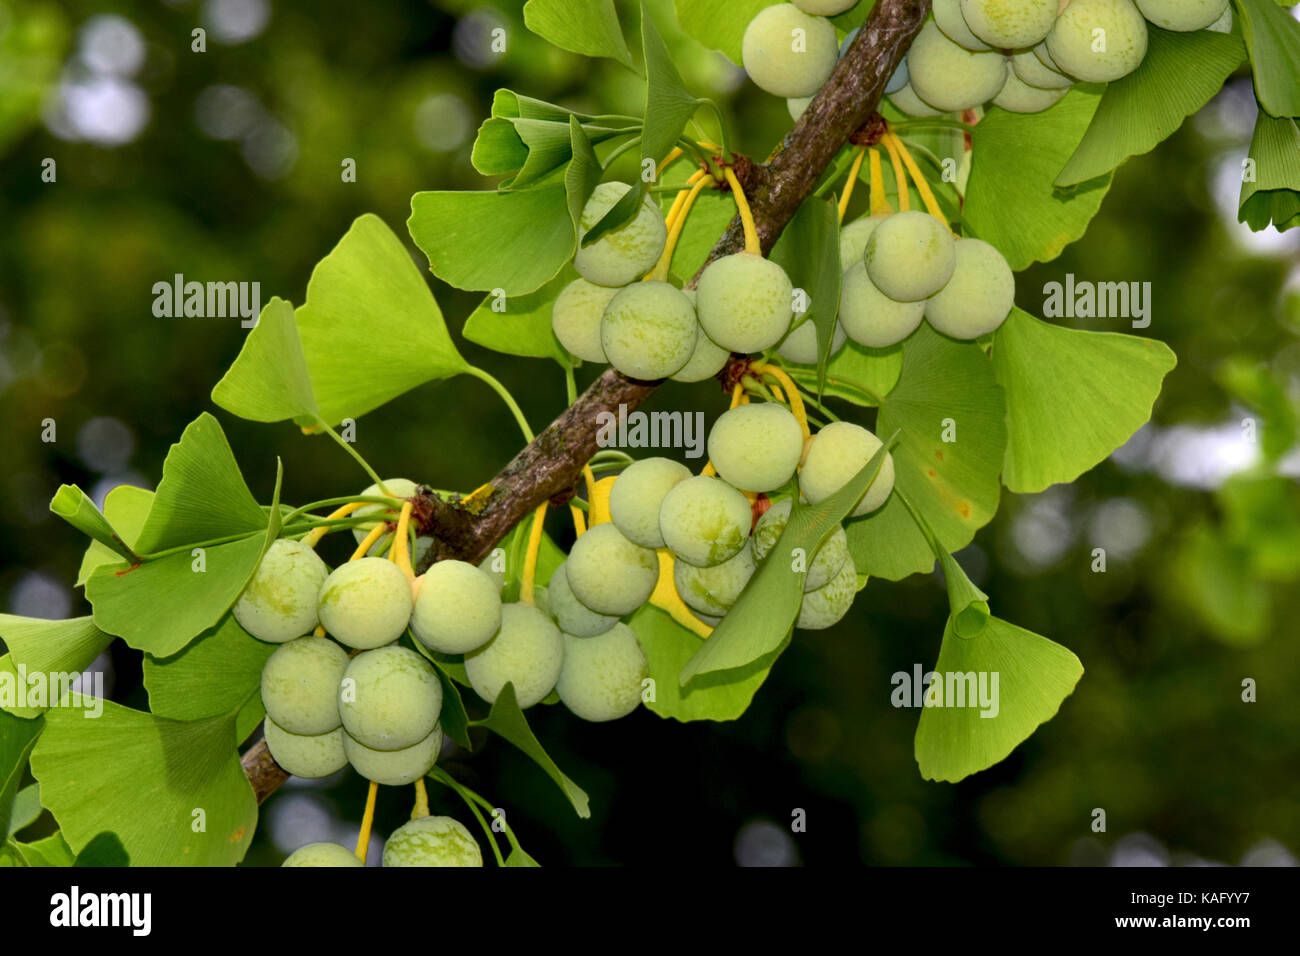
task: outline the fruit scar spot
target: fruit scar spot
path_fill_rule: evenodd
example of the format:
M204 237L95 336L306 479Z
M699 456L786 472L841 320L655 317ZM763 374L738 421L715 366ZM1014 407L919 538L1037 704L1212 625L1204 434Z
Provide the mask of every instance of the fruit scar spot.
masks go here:
M231 835L229 839L232 844L237 843L242 840L246 832L246 827L238 827Z

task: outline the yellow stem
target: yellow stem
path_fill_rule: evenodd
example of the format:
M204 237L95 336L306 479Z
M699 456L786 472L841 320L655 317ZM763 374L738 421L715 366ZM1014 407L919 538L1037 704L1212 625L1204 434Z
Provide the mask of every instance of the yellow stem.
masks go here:
M659 574L655 588L650 598L650 603L666 612L677 622L702 638L708 638L714 629L697 618L682 600L675 586L673 569L674 559L667 549L658 549Z
M596 480L593 471L589 465L584 465L582 472L584 480L589 510L592 506L596 496Z
M416 795L415 802L411 816L412 819L420 819L429 816L429 808L427 788L423 777L416 779L414 784Z
M530 605L534 603L534 582L548 504L544 502L535 511L532 525L530 531L522 576L520 600L525 603Z
M737 177L731 167L724 167L723 172L726 179L731 188L744 229L745 243L745 252L762 256L762 249L756 225L747 199Z
M673 255L691 209L700 191L714 182L711 177L701 174L699 178L695 179L670 225L663 252L656 266L645 276L646 280L666 281Z
M324 535L339 528L330 526L320 526L309 532L302 540L310 548L315 548ZM346 517L365 505L365 502L353 502L344 505L327 515L325 520L339 519Z
M326 630L324 626L318 624L313 632L315 637L321 638L326 636Z
M407 500L403 504L398 521L392 548L390 552L390 558L402 571L409 581L414 581L416 576L412 566L409 548L409 532L410 520L414 502Z
M912 179L928 212L947 226L948 222L920 168L913 158L902 140L892 133L886 133L884 137L887 145L893 144Z
M683 149L679 147L674 147L664 158L658 165L657 170L656 178L660 177L665 169L679 158L684 155Z
M463 497L460 502L461 506L474 513L486 503L493 493L494 487L491 483L485 483L472 491L471 493Z
M884 187L883 168L881 158L878 150L873 147L870 151L870 212L872 216L892 214L893 210L886 196Z
M804 403L793 380L778 366L762 363L751 364L751 369L760 374L772 377L780 384L788 397L791 410L799 423L806 439L811 434Z
M851 166L848 178L838 204L838 220L842 223L847 212L861 168L866 151L865 147L859 147Z
M365 807L355 851L356 857L364 864L366 859L373 823L378 784L372 781L369 786Z
M368 534L357 547L349 560L354 561L366 556L373 545L380 540L388 528L384 522L380 522Z
M575 537L580 537L586 532L586 526L585 515L582 509L575 505L570 504L570 511L575 533Z
M899 210L905 212L910 210L910 197L901 157L897 147L896 142L890 134L885 134L882 138L882 142L889 154L897 188Z

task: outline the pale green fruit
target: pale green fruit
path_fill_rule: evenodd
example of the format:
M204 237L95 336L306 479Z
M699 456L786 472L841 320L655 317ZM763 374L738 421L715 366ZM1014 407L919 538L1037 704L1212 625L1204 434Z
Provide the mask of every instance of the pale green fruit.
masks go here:
M344 732L341 727L325 733L316 735L301 735L289 733L267 716L264 726L265 739L272 757L280 767L293 776L308 779L322 778L337 772L345 767L348 761L344 751Z
M601 343L609 363L628 377L649 381L665 378L683 368L694 352L697 338L698 323L691 302L680 290L663 281L637 282L621 290L611 299L604 312L600 327Z
M677 558L698 567L708 567L721 563L739 552L748 538L752 521L750 504L743 494L722 480L702 475L690 478L678 484L665 496L660 513L660 527L666 545Z
M798 121L812 102L813 96L787 98L787 109L792 120Z
M318 625L317 595L330 570L313 550L299 540L277 539L266 552L256 571L233 608L233 613L240 626L255 638L271 643L284 643L309 633Z
M1030 49L1014 54L1011 60L1014 73L1023 83L1041 90L1066 90L1074 83L1069 77L1045 64Z
M1230 4L1225 9L1222 15L1212 24L1207 29L1214 32L1218 32L1228 34L1232 32L1233 20L1233 9Z
M622 617L633 612L649 600L658 578L659 568L657 556L652 549L637 544L628 539L615 524L607 523L591 527L575 541L566 564L568 584L579 601L597 613Z
M871 236L879 225L888 219L888 215L873 215L858 218L841 229L839 243L841 270L846 271L854 265L863 263L867 244Z
M679 595L688 606L699 613L716 616L725 615L738 598L755 571L755 557L751 546L748 542L737 554L720 564L705 568L695 567L684 562L674 562L674 585Z
M810 503L817 504L837 492L864 467L883 443L867 429L849 422L832 422L813 436L800 473L800 489ZM892 455L886 454L884 461L871 484L851 514L856 517L875 511L885 503L894 487L894 466Z
M1073 0L1060 15L1047 38L1047 47L1052 59L1061 71L1081 81L1102 83L1117 80L1137 69L1144 59L1148 44L1148 33L1146 22L1131 0Z
M1229 0L1136 0L1137 7L1145 18L1163 29L1180 32L1189 32L1209 28L1219 20L1229 8Z
M370 485L362 492L362 496L386 496L401 499L412 498L419 493L420 487L418 483L404 478L384 479L385 491L375 484ZM423 559L433 544L433 538L428 536L418 536L411 559L416 563ZM392 533L380 537L367 553L371 555L380 555L386 553L392 538ZM369 522L352 528L354 537L359 544L379 522ZM371 504L359 508L353 515L381 514L388 510L383 505ZM388 518L395 521L400 513L400 505L394 510L389 511Z
M295 851L282 863L282 867L363 867L364 865L353 852L337 844L331 843L313 843L302 847Z
M698 327L695 346L691 356L683 367L670 377L674 381L689 383L700 382L715 376L726 366L731 353L715 343L707 336L702 327Z
M621 290L617 288L596 285L580 277L566 285L554 302L552 309L552 330L563 347L571 354L584 361L602 363L607 362L600 336L601 319L608 302Z
M944 115L944 111L932 107L919 98L909 83L897 91L889 95L889 99L898 110L907 116L916 117L931 117Z
M622 287L640 278L654 267L662 253L666 240L666 230L658 206L646 195L634 219L618 228L607 232L594 242L585 246L580 242L574 261L575 268L583 278L597 285L612 287ZM623 182L606 182L597 186L585 205L580 218L580 238L586 235L623 196L631 187Z
M856 570L851 561L847 562L836 576L829 583L818 589L805 593L795 627L804 630L816 630L828 628L841 620L847 613L857 592L858 579Z
M909 211L894 214L878 227L869 239L864 256L868 276L878 290L897 302L913 302L925 299L942 289L950 279L955 265L954 240L946 225L926 212ZM846 323L846 329L852 338L853 330Z
M793 314L792 302L793 286L784 269L776 263L757 255L742 252L719 258L706 267L697 285L697 307L699 322L710 339L725 349L744 354L763 351L779 342L789 330Z
M788 98L810 96L822 86L833 70L838 58L838 40L834 26L826 19L809 15L791 3L782 3L762 9L748 24L742 37L742 63L751 80L760 88L774 95Z
M1014 305L1015 285L1014 275L1002 254L994 247L978 239L964 238L956 242L956 268L947 286L925 303L925 317L934 329L953 338L964 340L974 339L994 331L1003 323Z
M584 638L566 634L563 665L555 688L561 700L569 710L582 719L595 722L614 720L630 714L641 703L642 683L648 676L648 664L635 634L628 625L621 623L601 635Z
M339 693L339 709L344 729L359 742L372 749L394 751L409 747L426 738L438 723L443 700L442 684L432 666L415 651L396 646L363 652L351 660L345 673Z
M392 751L382 751L367 747L352 737L340 731L342 738L341 746L347 761L359 775L374 782L388 786L399 786L412 783L426 775L434 765L441 750L443 737L440 727L435 726L432 732L423 739L412 746Z
M814 553L810 562L804 554L800 563L806 571L803 590L810 591L822 587L830 581L850 558L847 536L843 527L839 526ZM771 554L784 530L792 510L791 499L784 499L772 505L757 522L753 536L753 544L756 560L763 561ZM772 560L782 560L794 572L797 557L791 553Z
M496 564L500 563L504 566L504 560L498 562L498 554L490 553L478 564L479 570L488 575L493 582L499 595L504 588L506 581L506 576L504 568L498 569Z
M645 548L659 548L665 545L659 526L659 512L664 496L677 484L691 477L691 471L684 465L668 458L653 457L636 461L622 472L613 484L609 498L610 515L614 524L628 540ZM566 628L571 633L578 633Z
M500 624L501 614L500 590L491 577L472 564L456 560L444 560L434 564L417 580L419 587L410 622L413 633L426 646L433 650L450 654L462 654L481 646L492 638Z
M961 0L933 0L932 8L935 22L939 30L949 39L965 49L973 51L987 51L991 47L972 32L961 11Z
M994 48L1002 50L1029 47L1043 40L1050 31L1058 14L1059 0L960 0L961 12L971 32Z
M993 101L993 105L1014 113L1029 114L1041 112L1051 107L1066 95L1067 89L1043 89L1024 83L1015 72L1011 72L1003 89Z
M816 364L819 358L819 346L815 323L809 319L790 331L777 348L778 355L790 362L809 365ZM838 321L834 328L830 357L838 354L847 340L847 335L842 325Z
M278 648L264 664L260 682L261 696L268 715L282 728L292 733L303 735L323 734L340 726L337 697L340 682L349 664L348 654L332 640L312 636L297 639Z
M394 831L385 844L383 854L383 867L479 867L483 865L481 849L467 829L455 819L443 816L426 816L409 822Z
M1031 51L1035 57L1044 66L1058 73L1065 74L1052 58L1045 39L1041 42L1033 47Z
M845 12L855 5L859 0L793 0L795 6L809 15L829 17Z
M413 608L410 582L396 564L384 558L366 557L337 567L325 580L319 593L319 609L320 621L328 632L341 643L353 648L366 650L384 646L398 639L406 630Z
M925 306L924 301L899 302L883 294L873 283L863 262L858 262L844 273L841 286L840 320L849 338L861 345L873 348L888 348L908 338L921 323Z
M802 429L792 413L783 405L771 401L738 406L723 413L715 423L708 437L709 458L719 476L736 488L757 492L771 491L782 486L793 476L802 456L804 440Z
M598 614L581 603L573 593L567 582L566 562L555 570L548 585L548 609L563 632L582 638L591 637L609 630L620 620L617 616Z
M965 49L946 37L932 21L927 21L908 52L909 85L920 99L935 109L947 112L956 112L976 107L995 97L1006 81L1005 57L998 51L976 52Z
M548 616L536 607L520 603L510 603L503 606L501 628L490 643L465 657L467 676L474 691L487 702L494 703L506 683L513 683L519 708L528 708L540 702L554 687L562 666L564 645L560 630Z

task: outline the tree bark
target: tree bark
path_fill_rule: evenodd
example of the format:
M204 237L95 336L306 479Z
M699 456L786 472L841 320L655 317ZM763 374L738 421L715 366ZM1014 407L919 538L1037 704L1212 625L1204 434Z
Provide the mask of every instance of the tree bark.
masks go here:
M764 252L770 250L839 151L876 111L886 85L930 12L930 0L880 0L825 84L766 163L754 166L743 182ZM596 437L602 414L618 415L621 405L629 412L651 395L659 383L630 380L610 367L576 401L529 444L492 480L490 494L469 507L430 496L424 503L422 529L437 540L431 560L452 558L479 562L523 518L546 500L568 494L580 480L582 468L597 450ZM261 740L243 756L243 766L260 803L288 778L272 759ZM706 263L744 248L743 227L737 215L712 249Z

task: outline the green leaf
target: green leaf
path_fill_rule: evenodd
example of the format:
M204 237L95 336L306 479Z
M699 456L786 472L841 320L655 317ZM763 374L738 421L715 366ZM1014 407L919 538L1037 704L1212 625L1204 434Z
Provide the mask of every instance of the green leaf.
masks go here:
M263 309L256 324L249 332L235 361L211 392L215 404L244 419L260 422L276 422L288 419L313 419L318 412L310 375L300 339L294 310L291 303L275 296Z
M569 215L576 236L583 209L601 179L603 168L595 152L587 133L576 117L571 116L568 129L571 157L564 174L564 179Z
M606 57L632 68L631 55L623 36L613 0L528 0L523 9L524 23L527 28L559 48L591 57Z
M50 836L28 843L13 841L9 844L20 854L27 867L70 867L76 864L75 858L61 832L56 832Z
M739 67L742 63L742 40L745 29L756 14L765 7L773 5L776 0L675 0L678 21L682 29L706 47L720 51Z
M39 784L32 784L16 792L10 810L10 816L6 835L10 837L31 824L40 816L42 809Z
M813 321L816 327L819 350L817 392L824 395L829 353L833 341L839 306L841 271L839 257L839 219L836 205L830 199L809 199L804 202L773 248L771 258L784 268L796 289L801 289L808 295L808 313L804 321Z
M1245 49L1237 36L1209 31L1169 32L1149 25L1149 48L1139 69L1107 86L1086 134L1055 182L1057 186L1076 185L1111 172L1128 158L1147 153L1181 126L1185 118L1199 111L1219 90L1245 58Z
M76 856L72 865L79 868L120 868L130 865L130 857L117 834L105 831L98 834L89 841Z
M827 363L824 397L836 398L864 407L876 407L882 403L898 382L903 369L903 345L899 344L886 349L871 349L849 342ZM793 379L805 388L816 392L818 384L817 370L810 367L790 366L786 368Z
M245 741L264 716L260 693L261 670L277 646L256 640L245 631L231 615L227 615L217 626L202 635L177 654L167 657L144 656L143 675L151 712L159 716L185 720L234 715L236 719L236 739Z
M988 690L992 690L993 675L997 675L997 690L991 696L996 705L984 710L977 706L953 706L945 697L943 706L924 706L915 737L915 756L923 778L953 783L1002 761L1041 724L1052 718L1083 674L1082 664L1072 652L1050 640L992 616L982 630L968 637L959 635L951 619L946 629L934 673L941 675L985 675Z
M524 357L552 359L564 366L568 361L563 349L554 336L551 323L553 305L560 292L577 274L571 267L565 267L556 277L534 292L520 296L498 298L490 295L469 315L462 332L466 339L501 353ZM493 304L501 302L502 311L494 311Z
M129 485L118 485L110 490L104 499L104 515L122 540L130 547L135 543L152 507L154 496L153 491ZM97 541L92 541L84 554L76 582L76 586L84 586L93 571L102 565L120 563L120 554Z
M1261 111L1257 117L1249 155L1253 163L1253 177L1243 180L1239 203L1238 221L1247 223L1253 231L1259 231L1273 224L1280 231L1300 224L1300 127L1294 119L1276 119Z
M102 716L93 720L72 709L53 709L46 716L46 728L32 756L32 771L41 784L43 799L59 823L71 849L79 852L104 830L116 834L134 866L229 866L238 863L248 849L257 820L257 801L239 763L233 715L183 723L105 702Z
M758 689L767 678L774 655L763 665L752 665L748 668L719 674L703 674L684 687L680 686L678 676L689 660L704 643L699 637L678 624L665 612L651 605L645 605L628 620L648 661L648 673L655 683L655 698L647 703L648 709L659 716L685 722L701 720L724 721L737 719L746 711Z
M46 679L81 674L108 646L113 638L96 627L90 617L67 620L44 620L0 614L0 639L4 640L10 654L0 659L0 687L5 682L19 680L19 666L25 675L46 675ZM50 701L44 707L7 707L3 708L18 716L27 718L39 716L54 702ZM0 763L1 776L4 763Z
M65 484L60 486L50 503L50 511L109 551L129 561L138 559L125 541L91 499L78 486Z
M1259 443L1265 464L1274 465L1289 453L1300 436L1300 406L1294 404L1288 391L1289 385L1285 372L1245 355L1231 356L1214 371L1215 380L1231 395L1258 413L1265 425L1259 436Z
M297 311L298 330L322 420L331 425L364 414L416 386L464 372L468 366L453 344L437 303L403 243L379 217L367 214L358 218L336 246L313 270L304 304ZM490 234L498 240L496 225L485 233L482 219L473 224L459 223L459 228L476 227L481 240Z
M1046 323L1016 308L995 335L992 353L994 373L1006 396L1007 436L1003 483L1016 493L1036 493L1056 483L1070 482L1108 457L1148 420L1165 376L1176 366L1176 356L1163 342L1128 335L1075 330Z
M505 861L505 866L515 868L531 868L540 867L540 863L519 846L514 846L511 850Z
M492 114L480 127L472 152L472 161L476 169L485 175L512 176L500 186L517 189L539 182L572 158L574 151L570 129L571 123L578 123L588 141L597 143L635 132L636 127L612 127L578 121L587 119L565 108L519 95L503 88L494 95Z
M642 158L657 163L671 150L702 101L688 92L668 50L644 2L641 6L641 21L643 52L646 72L646 89L641 147Z
M0 711L0 834L8 835L12 832L10 826L15 800L33 747L42 729L42 722L39 718L31 720L24 719L4 711Z
M942 550L953 553L966 546L995 513L1000 495L1000 475L1007 438L1004 401L989 362L978 343L959 343L941 336L924 323L904 344L903 370L899 382L881 407L876 428L880 435L901 431L901 440L894 450L895 486L916 506L932 528ZM845 527L858 572L893 580L934 568L934 553L897 493L879 511L849 521Z
M799 613L804 594L803 583L807 571L793 572L789 561L773 559L775 555L789 555L798 547L805 554L814 554L862 498L883 465L892 440L888 440L842 489L817 504L802 504L795 500L790 518L768 557L761 563L733 606L707 640L703 641L682 670L679 677L683 687L699 675L732 672L732 680L744 680L761 671L765 672L785 647Z
M1053 185L1060 171L1078 146L1096 111L1099 95L1077 86L1052 108L1038 114L1016 114L993 107L973 129L973 162L964 205L964 231L997 246L1015 271L1056 258L1068 244L1081 237L1100 206L1111 182L1108 174L1062 191Z
M1249 547L1226 539L1209 526L1199 525L1193 527L1176 547L1163 587L1177 606L1186 608L1196 620L1198 627L1220 642L1235 647L1253 647L1263 643L1272 635L1273 603L1270 583L1259 576Z
M588 230L584 233L581 240L584 247L594 243L607 233L626 225L637 215L646 196L647 184L638 178L610 209Z
M1239 474L1230 477L1216 493L1224 518L1224 531L1235 548L1247 555L1252 578L1289 585L1300 575L1300 486L1291 478L1280 475ZM1271 428L1265 428L1266 436Z
M590 814L588 795L562 772L546 752L530 729L524 715L518 706L513 684L507 683L493 704L488 717L471 723L470 727L483 727L496 733L522 751L540 767L557 785L569 800L580 818L588 818Z
M1293 19L1290 12L1272 0L1237 0L1237 10L1241 18L1243 35L1250 53L1256 96L1264 110L1276 117L1300 117L1300 49L1300 24Z

